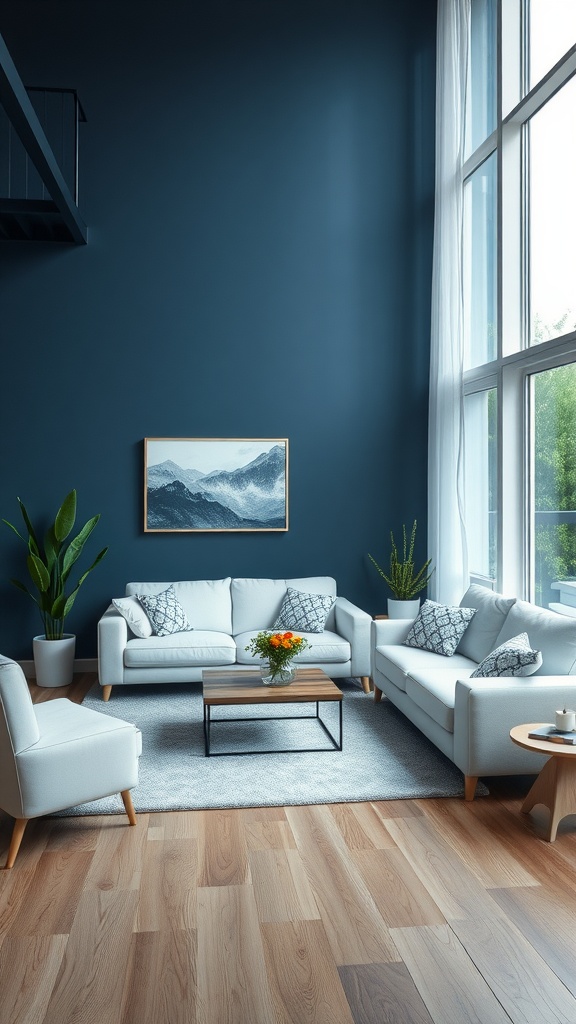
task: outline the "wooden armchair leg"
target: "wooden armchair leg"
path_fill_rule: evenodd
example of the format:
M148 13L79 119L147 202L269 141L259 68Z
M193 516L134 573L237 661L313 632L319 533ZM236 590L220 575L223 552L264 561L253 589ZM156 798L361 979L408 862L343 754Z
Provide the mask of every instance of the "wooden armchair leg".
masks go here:
M381 701L382 695L382 690L380 690L374 683L374 698L375 702L377 702Z
M130 825L136 825L137 821L130 791L125 789L121 794L125 809Z
M18 853L25 829L29 819L24 818L20 819L16 819L14 825L6 862L5 869L10 869L12 868Z
M478 777L466 776L464 777L465 789L465 801L474 801L475 793L478 781Z
M361 681L362 687L365 694L369 694L372 688L371 681L370 677L366 676L362 676Z
M108 701L110 697L112 689L112 685L106 685L102 687L102 698L104 701Z

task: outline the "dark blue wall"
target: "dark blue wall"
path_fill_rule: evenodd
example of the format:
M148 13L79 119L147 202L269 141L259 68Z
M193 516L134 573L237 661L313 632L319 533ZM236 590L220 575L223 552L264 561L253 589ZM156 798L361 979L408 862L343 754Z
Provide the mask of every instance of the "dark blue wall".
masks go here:
M84 564L107 542L110 553L85 584L66 626L78 634L78 656L95 656L97 617L130 580L331 574L341 593L373 612L382 610L387 594L365 553L387 558L389 531L419 518L419 557L425 558L428 368L434 155L434 75L435 3L383 0L165 0L161 3L119 0L19 0L0 15L0 28L24 83L77 88L88 119L81 132L80 209L90 231L86 247L0 242L0 323L2 354L0 516L16 521L19 494L36 520L51 516L70 487L79 490L78 521L102 513ZM290 530L279 534L143 534L143 440L145 436L290 438ZM30 657L32 635L41 628L33 605L5 581L11 574L24 577L23 550L6 526L0 532L0 651L14 657Z

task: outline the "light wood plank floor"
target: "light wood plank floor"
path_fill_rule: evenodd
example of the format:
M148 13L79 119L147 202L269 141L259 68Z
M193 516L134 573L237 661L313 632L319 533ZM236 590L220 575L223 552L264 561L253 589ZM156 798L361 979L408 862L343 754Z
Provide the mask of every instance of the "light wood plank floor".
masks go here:
M576 817L563 821L555 845L543 841L547 812L540 807L526 817L519 809L531 779L490 780L491 795L468 804L460 799L140 814L134 829L120 816L37 820L29 825L14 869L0 873L0 1021L4 1024L374 1024L576 1024ZM80 701L95 677L86 673L66 691L31 689L35 701L65 695ZM0 863L4 862L11 826L8 817L0 813Z

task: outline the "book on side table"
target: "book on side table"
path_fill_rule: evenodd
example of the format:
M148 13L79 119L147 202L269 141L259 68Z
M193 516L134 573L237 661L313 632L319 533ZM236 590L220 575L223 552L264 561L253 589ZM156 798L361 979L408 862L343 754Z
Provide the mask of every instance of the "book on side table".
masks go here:
M547 740L551 742L572 745L576 745L576 732L563 732L558 730L552 725L543 725L530 731L527 735L531 738L543 740Z

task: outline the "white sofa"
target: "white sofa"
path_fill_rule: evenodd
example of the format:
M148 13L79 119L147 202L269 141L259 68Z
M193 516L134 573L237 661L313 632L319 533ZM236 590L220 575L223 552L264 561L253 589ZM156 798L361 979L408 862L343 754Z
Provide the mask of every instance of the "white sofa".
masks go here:
M370 638L371 616L337 593L335 579L323 576L291 579L227 578L219 580L181 581L172 583L175 596L186 614L191 629L164 636L137 637L131 630L125 617L111 604L98 623L98 671L104 699L108 700L113 686L131 684L192 682L201 680L203 669L222 667L233 669L244 669L260 661L244 649L259 631L272 629L289 587L302 593L327 595L332 600L323 631L318 633L297 632L309 641L310 647L296 657L295 664L320 667L332 678L359 677L366 693L370 688ZM126 597L157 595L172 584L147 582L127 584Z
M476 610L454 654L449 657L403 645L414 620L377 620L372 623L372 676L376 701L384 694L465 774L465 799L473 799L478 777L537 773L547 758L520 748L509 739L510 729L519 723L553 722L556 708L565 706L573 708L576 704L576 620L519 600L507 599L483 587L472 585L459 604ZM500 645L523 632L528 634L530 646L542 652L542 664L532 676L469 678L480 662Z

